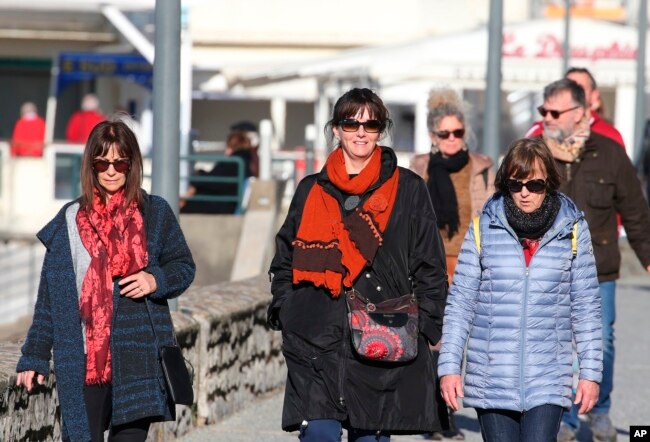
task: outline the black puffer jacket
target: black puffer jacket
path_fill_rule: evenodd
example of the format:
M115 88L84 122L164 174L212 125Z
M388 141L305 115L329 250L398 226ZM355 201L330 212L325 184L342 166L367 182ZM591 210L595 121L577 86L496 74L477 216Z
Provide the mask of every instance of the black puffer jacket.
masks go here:
M634 168L624 149L614 141L601 135L593 133L585 143L585 148L578 161L571 163L557 162L564 179L559 190L569 196L584 213L591 233L599 281L606 281L618 279L620 269L621 257L618 245L618 237L616 213L620 214L630 244L644 268L650 265L650 242L647 237L650 230L650 213Z
M290 431L297 429L302 421L327 418L341 420L346 427L384 431L392 433L418 433L440 429L436 411L434 368L427 344L439 342L447 289L444 252L427 190L421 178L409 170L400 168L397 196L389 222L384 233L384 243L379 249L372 265L364 270L355 283L355 288L375 302L413 292L417 296L420 313L419 326L421 331L417 358L409 363L393 364L363 361L355 355L350 343L344 294L335 300L327 290L306 283L296 286L292 284L292 242L296 236L306 198L313 185L321 185L342 204L344 197L329 180L325 171L305 178L297 188L286 219L276 238L277 251L270 268L273 298L269 311L269 324L283 332L283 350L288 369L282 424L283 429ZM367 196L391 175L396 166L396 156L390 148L382 148L382 169L379 182L370 188Z

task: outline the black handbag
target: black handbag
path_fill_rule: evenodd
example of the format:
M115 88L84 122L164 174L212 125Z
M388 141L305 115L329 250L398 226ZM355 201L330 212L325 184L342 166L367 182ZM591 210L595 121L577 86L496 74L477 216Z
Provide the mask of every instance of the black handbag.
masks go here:
M192 364L184 358L181 350L177 343L176 336L172 325L172 331L174 339L174 345L160 347L158 339L152 319L148 301L145 297L145 302L155 339L162 371L166 382L168 394L174 403L178 404L192 406L194 399L192 381L194 372ZM191 372L187 369L187 364L190 364Z

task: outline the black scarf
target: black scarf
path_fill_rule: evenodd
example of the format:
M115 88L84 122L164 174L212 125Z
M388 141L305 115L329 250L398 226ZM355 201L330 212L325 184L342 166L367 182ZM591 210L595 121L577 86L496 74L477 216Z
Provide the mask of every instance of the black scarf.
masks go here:
M428 166L428 181L427 185L437 220L438 228L447 228L448 238L451 239L458 231L460 222L459 217L458 204L455 190L449 174L460 171L469 162L469 155L467 150L460 150L457 154L446 158L442 156L441 152L431 153Z
M519 238L531 239L535 240L541 238L552 226L556 218L560 208L560 199L555 191L547 194L540 207L532 213L525 213L516 206L510 194L505 195L504 204L506 219Z

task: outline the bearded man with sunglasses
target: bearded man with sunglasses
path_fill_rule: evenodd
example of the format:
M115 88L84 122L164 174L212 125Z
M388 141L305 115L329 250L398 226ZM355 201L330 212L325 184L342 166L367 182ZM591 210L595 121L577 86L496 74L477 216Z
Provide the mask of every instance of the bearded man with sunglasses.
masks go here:
M613 140L619 144L622 149L626 148L623 139L620 133L615 127L605 120L601 118L596 110L601 104L600 93L595 79L588 69L577 67L572 67L566 71L565 77L574 81L582 87L585 93L586 106L589 108L589 124L591 132L597 133ZM535 122L526 134L528 138L539 136L543 133L544 128L543 119Z
M585 214L591 233L600 287L603 331L603 376L598 401L589 415L589 421L595 441L616 441L616 430L609 417L613 387L615 299L616 281L619 277L621 258L618 242L616 214L620 214L630 244L644 268L650 273L650 242L646 233L650 230L650 213L634 168L629 158L616 141L590 130L588 109L584 89L574 81L566 78L547 85L544 91L544 103L539 109L544 116L544 130L542 136L551 149L562 176L562 183L559 190L571 198ZM574 441L579 425L575 406L570 413L565 413L558 441Z

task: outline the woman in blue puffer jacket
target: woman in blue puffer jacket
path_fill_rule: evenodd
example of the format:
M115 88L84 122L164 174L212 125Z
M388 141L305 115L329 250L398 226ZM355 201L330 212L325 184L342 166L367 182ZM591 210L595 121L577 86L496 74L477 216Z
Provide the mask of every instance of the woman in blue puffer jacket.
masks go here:
M555 441L563 410L571 406L573 377L572 360L572 337L575 341L579 362L579 375L575 403L581 403L580 413L587 413L597 400L602 368L602 339L599 290L590 234L583 215L569 198L558 192L559 176L551 152L541 139L520 139L512 144L498 171L495 184L498 190L486 204L476 228L470 228L465 237L445 310L442 343L438 368L443 399L454 411L459 408L457 398L463 398L463 406L476 408L484 441ZM461 365L467 346L465 385L461 382Z

